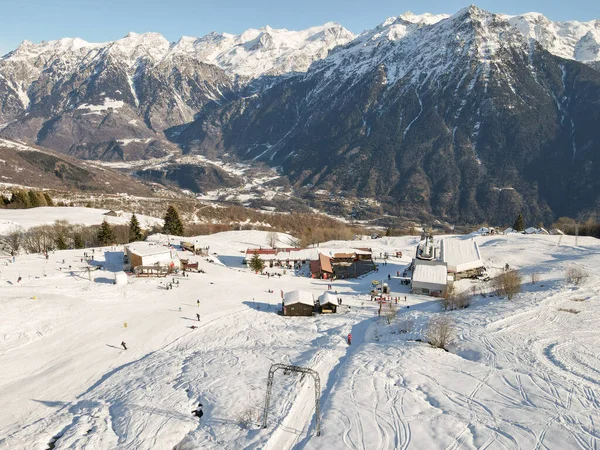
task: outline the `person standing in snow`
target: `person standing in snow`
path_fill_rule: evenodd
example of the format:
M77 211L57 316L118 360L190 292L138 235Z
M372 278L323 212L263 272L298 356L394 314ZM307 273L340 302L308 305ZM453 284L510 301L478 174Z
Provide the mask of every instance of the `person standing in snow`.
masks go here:
M127 349L127 347L125 342L123 341L122 340L121 345L126 351Z
M351 345L352 338L352 334L350 332L347 337L348 346L349 345Z
M200 305L200 301L198 298L197 303L198 308Z
M200 315L198 312L196 315L198 321L200 321Z

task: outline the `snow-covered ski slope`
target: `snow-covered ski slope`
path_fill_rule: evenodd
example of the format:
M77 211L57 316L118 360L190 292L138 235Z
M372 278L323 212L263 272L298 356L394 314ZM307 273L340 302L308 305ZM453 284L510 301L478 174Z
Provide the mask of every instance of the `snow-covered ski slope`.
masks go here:
M326 243L327 248L372 247L376 255L401 249L405 255L360 280L337 281L332 284L346 306L336 315L285 318L276 314L280 290L304 289L320 295L328 283L288 273L269 278L249 272L240 262L247 246L266 246L266 232L242 231L203 236L214 262L198 258L204 273L175 277L180 286L166 291L163 280L130 278L128 285L112 286L110 270L93 271L89 282L82 250L55 252L47 261L40 255L19 256L15 263L3 258L0 268L0 449L47 449L51 441L55 449L454 449L488 448L595 449L600 446L600 410L599 241L589 238L561 237L520 235L475 237L492 272L509 264L525 273L524 292L512 299L478 296L468 309L444 314L435 299L410 295L395 277L408 264L417 240L413 237ZM312 367L321 377L322 436L315 437L314 390L311 379L278 373L275 380L267 430L258 426L270 364L286 363ZM442 314L450 315L456 323L457 339L448 352L434 349L419 340L427 320ZM366 294L373 279L388 280L395 294L401 298L396 325L388 325ZM95 250L95 263L117 270L122 248ZM564 270L575 263L591 274L579 287L565 284ZM204 415L200 420L190 413L202 402ZM530 273L539 273L540 282L529 284ZM467 290L473 282L464 279L458 286ZM239 424L247 417L254 423L243 429ZM352 346L345 344L348 332L353 334ZM398 324L411 330L400 334ZM124 340L129 350L119 347Z

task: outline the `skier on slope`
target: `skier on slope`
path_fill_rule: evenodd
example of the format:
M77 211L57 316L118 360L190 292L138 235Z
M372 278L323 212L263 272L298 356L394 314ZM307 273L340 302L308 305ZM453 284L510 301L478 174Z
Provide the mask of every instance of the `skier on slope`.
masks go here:
M200 315L198 312L196 315L198 321L200 321Z
M352 335L350 332L347 337L348 346L349 345L351 345L352 339Z
M125 342L123 341L122 340L121 345L126 351L127 349L127 347Z
M200 301L198 298L197 303L198 308L200 305Z

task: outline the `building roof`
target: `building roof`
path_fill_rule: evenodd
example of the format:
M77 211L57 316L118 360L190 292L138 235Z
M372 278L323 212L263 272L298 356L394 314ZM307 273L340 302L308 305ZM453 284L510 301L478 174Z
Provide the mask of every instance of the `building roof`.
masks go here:
M421 264L416 265L413 273L412 280L414 282L428 283L433 284L446 286L447 282L447 269L445 265L439 264L437 265Z
M354 253L336 253L332 256L335 258L340 259L349 259L354 258Z
M329 292L325 292L318 297L320 305L322 305L327 303L331 303L337 305L337 297L333 294Z
M314 306L313 294L309 292L300 290L296 290L285 293L283 299L286 306L293 304L299 303Z
M442 239L441 246L442 261L447 263L449 273L450 272L461 272L482 267L484 266L477 243L474 240L454 239Z
M277 253L276 249L268 248L263 249L261 248L248 248L246 251L246 255L252 255L256 253L260 255L274 255Z
M322 271L330 273L333 273L333 271L330 258L320 253L319 256L319 260L321 268Z
M137 242L127 245L126 247L130 252L137 255L141 257L148 256L163 254L168 253L170 256L171 249L168 247L162 245L158 245L146 242Z

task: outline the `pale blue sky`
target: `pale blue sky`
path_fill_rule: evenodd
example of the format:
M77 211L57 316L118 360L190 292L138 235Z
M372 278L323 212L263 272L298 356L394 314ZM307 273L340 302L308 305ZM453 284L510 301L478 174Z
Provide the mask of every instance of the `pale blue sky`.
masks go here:
M301 29L331 21L337 22L356 33L373 27L387 18L408 11L415 13L453 13L474 2L455 0L440 1L426 0L301 0L295 1L249 0L51 0L0 0L0 55L12 50L24 39L36 42L64 37L78 37L95 43L117 39L132 31L139 32L154 31L162 33L168 40L175 41L182 35L201 36L212 31L238 33L248 28L269 25L275 28ZM575 20L586 21L600 18L600 0L572 0L568 1L518 0L493 1L486 0L474 3L481 8L494 12L515 14L533 11L540 12L552 20Z

